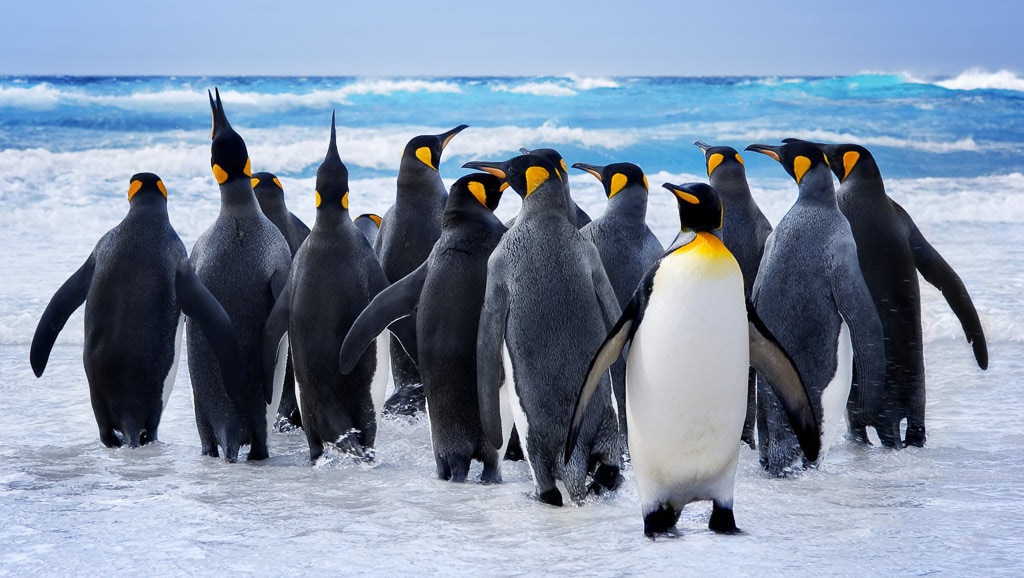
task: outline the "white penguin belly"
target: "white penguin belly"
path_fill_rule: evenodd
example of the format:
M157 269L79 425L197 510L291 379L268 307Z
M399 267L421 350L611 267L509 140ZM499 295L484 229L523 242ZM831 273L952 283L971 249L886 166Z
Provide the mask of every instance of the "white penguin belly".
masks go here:
M849 397L852 383L853 353L851 337L847 324L843 321L840 326L840 330L837 342L837 350L836 357L837 363L835 375L823 391L821 397L823 421L821 436L821 450L818 462L822 464L829 449L847 430L846 413L847 401Z
M701 270L663 266L655 278L653 291L640 326L634 337L627 362L626 401L629 447L642 503L673 498L684 501L720 496L730 498L745 414L749 348L749 339L741 278L737 266L734 275L701 275Z
M181 344L185 319L183 314L179 316L179 320L174 339L174 351L172 363L168 373L164 379L162 391L162 408L165 409L174 386L176 378L178 364L181 358Z
M380 420L387 393L390 374L390 331L384 331L375 339L376 347L376 363L375 372L371 380L371 396L376 417Z

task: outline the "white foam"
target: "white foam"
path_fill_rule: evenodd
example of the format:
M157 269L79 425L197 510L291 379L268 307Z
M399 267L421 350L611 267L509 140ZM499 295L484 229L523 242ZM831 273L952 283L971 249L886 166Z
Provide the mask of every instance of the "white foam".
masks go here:
M939 86L952 90L969 90L992 89L1001 90L1024 91L1024 78L1017 76L1014 72L1007 70L1001 70L994 72L990 72L980 69L970 69L955 77L933 83Z

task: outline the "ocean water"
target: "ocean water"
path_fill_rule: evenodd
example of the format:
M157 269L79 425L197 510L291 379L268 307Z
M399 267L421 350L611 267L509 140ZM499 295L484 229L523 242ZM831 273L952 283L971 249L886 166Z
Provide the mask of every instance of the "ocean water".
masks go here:
M953 78L922 79L899 73L820 78L400 78L0 77L0 514L0 574L66 575L87 573L218 574L450 574L465 572L506 575L737 574L1019 574L1024 566L1024 406L1017 379L1024 367L1024 302L1024 78L971 71ZM392 201L401 149L411 137L469 124L446 148L440 173L451 184L468 160L503 160L522 148L554 147L571 163L636 162L652 184L647 222L666 244L678 228L674 198L659 184L707 179L695 140L736 147L790 137L863 144L873 151L892 196L960 275L974 299L989 341L990 369L978 369L957 321L933 286L921 283L928 378L928 445L898 452L839 444L822 468L788 479L770 479L758 468L756 452L741 449L735 513L742 536L716 536L705 530L710 504L697 503L684 510L678 539L646 541L630 470L622 489L576 507L550 508L531 499L532 483L525 463L504 463L502 485L455 485L435 480L426 419L388 418L381 423L375 465L356 465L334 455L311 466L302 434L273 434L268 462L229 464L200 456L185 363L161 422L159 443L139 449L107 450L98 439L81 362L82 315L76 312L57 341L44 377L35 379L28 364L28 346L42 310L61 283L84 261L98 238L126 214L128 178L135 172L156 172L168 186L170 219L189 248L215 217L220 199L209 166L210 116L206 90L219 87L229 119L247 143L254 169L279 175L291 210L311 225L315 171L326 151L331 111L337 111L340 152L351 173L351 212L384 212ZM774 224L795 200L796 187L775 161L761 155L744 155L753 195ZM570 177L574 197L593 217L601 214L605 198L595 178L580 172ZM518 210L518 197L506 194L498 215L508 218Z

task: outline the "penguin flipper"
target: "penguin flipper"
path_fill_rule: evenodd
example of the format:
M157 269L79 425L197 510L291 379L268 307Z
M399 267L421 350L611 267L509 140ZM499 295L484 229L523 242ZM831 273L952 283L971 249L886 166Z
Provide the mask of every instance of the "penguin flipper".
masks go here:
M283 387L284 368L279 366L286 362L287 356L283 356L286 361L282 362L281 349L287 342L287 333L290 321L291 289L290 283L286 283L277 298L264 326L262 361L263 391L267 404L272 403L278 375L280 375Z
M353 323L346 336L339 352L339 367L342 373L350 373L371 341L388 328L415 362L416 360L416 330L415 321L402 319L414 315L427 274L429 262L425 262L408 274L379 292L362 311Z
M924 279L939 290L960 322L968 342L972 344L976 361L981 369L987 369L988 361L987 345L980 319L967 290L959 276L937 251L928 242L913 223L903 209L894 203L898 211L911 224L910 244L916 267Z
M30 362L34 373L38 378L43 374L51 351L57 337L71 315L86 300L95 269L95 254L91 254L81 267L67 279L50 300L42 315L35 331L30 350Z
M482 428L494 448L502 448L506 442L502 428L500 391L505 380L503 351L509 299L507 287L502 280L505 279L503 261L492 256L492 260L488 264L488 279L478 327L477 344L477 384L479 409ZM515 383L508 383L506 387L515 387Z
M602 378L612 364L619 359L625 346L633 337L641 319L641 291L649 284L643 283L634 294L630 301L601 346L594 355L577 396L563 454L564 463L568 464L576 444L588 406ZM644 295L649 294L649 289Z
M881 415L885 384L885 356L883 330L878 313L861 271L856 253L856 248L851 237L848 244L846 262L834 267L830 278L832 295L841 316L848 326L852 343L854 370L857 376L860 392L853 410L868 419Z
M793 430L807 459L813 463L819 456L821 439L819 423L804 383L792 359L759 317L748 299L747 306L750 358L750 365L764 376L786 412Z
M234 392L240 392L244 386L244 369L241 350L237 340L237 335L230 318L220 303L198 278L191 264L186 262L176 271L175 284L175 293L177 302L182 312L198 325L217 359L225 389L231 397Z

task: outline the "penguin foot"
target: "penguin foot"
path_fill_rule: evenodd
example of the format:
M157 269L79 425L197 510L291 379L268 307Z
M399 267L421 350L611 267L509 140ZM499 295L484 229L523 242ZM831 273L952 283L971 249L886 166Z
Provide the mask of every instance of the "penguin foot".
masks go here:
M926 438L924 424L908 424L905 440L905 446L924 447Z
M623 480L619 467L600 463L593 475L593 480L588 489L596 495L600 495L605 490L613 491L617 489Z
M712 513L709 522L708 528L718 534L738 534L742 533L736 526L732 508L721 505L714 500Z
M681 511L677 511L669 505L662 504L655 510L644 516L644 533L646 537L654 541L657 536L665 536L667 533L674 537L678 537L678 533L675 529L676 524L680 515Z
M523 461L525 458L519 436L515 425L514 424L507 445L505 454L503 459L507 461Z
M398 387L394 393L384 403L383 413L387 415L401 415L412 416L418 413L425 411L425 393L422 383L418 383Z
M538 494L538 497L541 501L550 505L559 507L563 506L563 502L561 492L556 488L552 488L544 492Z

